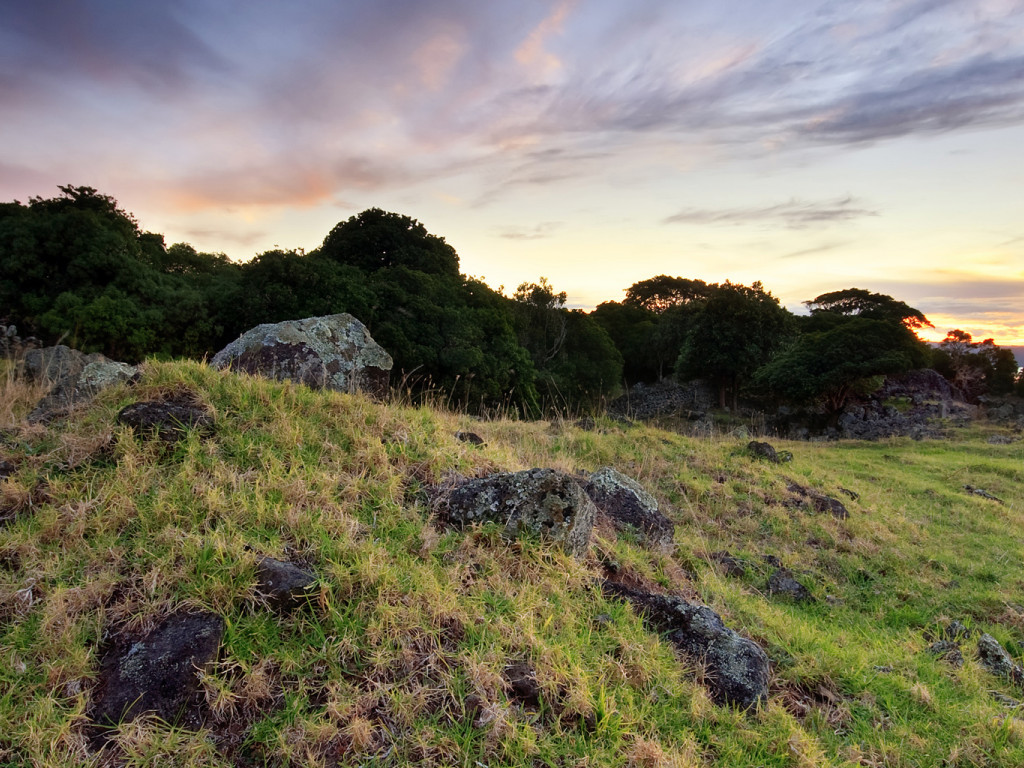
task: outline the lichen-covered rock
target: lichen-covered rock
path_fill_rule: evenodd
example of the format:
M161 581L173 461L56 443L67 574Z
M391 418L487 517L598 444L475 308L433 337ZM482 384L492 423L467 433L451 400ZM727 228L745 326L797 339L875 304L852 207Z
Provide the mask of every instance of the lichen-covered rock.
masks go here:
M979 639L977 647L978 658L982 665L993 674L1006 679L1018 686L1024 686L1024 668L1014 662L1010 655L997 640L987 633L983 633Z
M585 490L597 509L599 519L607 519L616 530L636 533L645 545L663 551L671 551L674 546L674 524L659 511L657 500L633 479L610 467L604 467L591 474Z
M199 677L200 672L216 660L225 628L225 622L221 617L211 613L174 614L146 636L134 642L126 638L115 641L102 658L90 709L90 718L95 725L103 727L129 721L146 712L151 712L167 722L195 726L202 699Z
M462 483L446 494L441 503L449 522L461 526L485 522L499 523L505 526L504 535L508 538L529 535L560 544L568 553L581 558L587 549L596 513L594 505L575 479L557 470L535 468L517 473L500 473Z
M830 514L837 519L848 519L849 511L842 502L837 499L795 483L788 483L787 490L795 495L800 499L808 502L817 512Z
M605 581L602 588L607 595L628 600L649 625L657 631L666 633L667 639L686 654L704 665L708 673L705 680L715 702L721 704L729 704L744 708L755 706L767 697L770 669L767 655L757 644L724 625L720 616L708 607L694 604L680 598L646 593L619 584Z
M100 354L87 355L63 345L29 350L19 367L20 374L32 382L51 385L49 391L29 415L29 420L34 422L43 421L66 413L70 408L91 398L104 389L118 383L135 381L139 375L139 369L121 362L113 361Z
M314 575L292 563L265 557L257 565L257 591L270 607L280 610L290 610L308 601L317 585L317 580Z
M189 402L174 400L167 401L141 401L125 407L118 413L117 422L132 428L137 432L144 435L156 435L166 442L175 442L186 437L189 430L196 430L201 434L207 436L213 433L213 417L206 409Z
M781 459L776 450L772 445L766 442L754 441L750 441L747 446L748 451L752 457L767 460L773 463L781 463Z
M217 353L210 362L217 369L227 368L281 381L288 380L315 388L351 392L358 390L381 397L386 393L393 361L389 354L374 341L363 323L347 313L337 314L256 326Z
M803 584L795 579L791 571L785 568L779 568L770 575L768 582L768 590L771 595L791 599L796 602L805 603L814 602L814 598L809 589Z

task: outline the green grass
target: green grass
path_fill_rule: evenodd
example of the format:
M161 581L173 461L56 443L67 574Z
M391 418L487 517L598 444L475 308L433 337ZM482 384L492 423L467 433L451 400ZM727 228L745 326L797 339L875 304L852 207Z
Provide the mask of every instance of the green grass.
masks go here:
M750 460L739 437L696 438L603 420L589 433L563 422L479 421L445 410L389 404L219 373L194 363L149 363L141 384L109 390L71 418L41 428L19 423L36 394L8 378L3 413L8 425L0 453L19 467L0 487L0 502L18 515L0 534L0 765L124 765L795 766L1024 766L1024 724L990 694L1024 695L984 671L973 657L973 639L964 643L965 667L957 670L926 652L932 636L952 618L997 637L1019 661L1024 649L1024 443L987 445L987 427L956 432L950 440L774 444L795 457L779 466ZM646 552L628 539L597 542L582 563L530 541L504 542L496 525L454 532L436 526L425 489L447 477L548 466L570 472L612 465L649 488L678 527L672 556ZM85 715L101 642L111 630L143 630L182 607L216 611L228 621L220 662L202 680L212 716L198 734L147 719L120 726L104 754L88 751ZM608 560L643 581L708 603L734 628L760 642L773 662L771 697L759 711L743 713L711 704L698 668L645 628L628 607L602 597L593 584ZM166 447L114 424L124 404L181 390L193 391L216 415L216 437ZM312 606L283 617L254 605L255 564L264 555L305 563L322 578ZM776 555L810 586L817 602L800 606L768 599L765 555ZM532 664L542 691L540 707L523 709L504 690L501 674L510 660ZM851 512L846 521L791 504L791 481L841 499ZM748 564L741 577L726 577L709 555L725 548ZM487 443L482 448L454 440L456 430L476 431ZM967 494L965 483L988 490L1004 504Z

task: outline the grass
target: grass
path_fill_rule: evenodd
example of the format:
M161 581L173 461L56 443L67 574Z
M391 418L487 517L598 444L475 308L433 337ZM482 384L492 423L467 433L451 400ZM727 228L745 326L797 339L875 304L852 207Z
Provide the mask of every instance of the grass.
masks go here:
M926 652L932 638L952 618L997 637L1019 662L1024 649L1024 549L1017 534L1024 523L1024 443L988 445L989 426L960 431L945 441L774 443L795 456L780 466L750 460L740 437L697 438L600 419L592 432L566 422L480 421L439 408L389 404L216 372L197 363L150 363L136 387L110 389L68 419L31 428L21 421L40 393L0 375L0 456L18 467L0 486L0 504L11 520L0 532L0 765L231 765L686 766L1024 766L1024 724L990 694L1022 695L981 668L966 640L964 668L956 669ZM494 525L454 532L436 526L426 489L448 477L547 466L571 472L612 465L648 487L677 525L675 554L651 554L627 540L599 540L582 563L529 541L505 542ZM202 679L211 717L198 734L148 719L121 725L103 753L90 752L85 736L87 704L102 641L111 631L143 630L182 607L216 611L228 621L221 659ZM645 582L709 603L732 627L762 643L774 665L770 699L759 711L744 713L713 705L700 682L703 672L646 629L628 607L603 597L593 584L608 560ZM133 401L190 390L215 414L217 433L210 441L194 435L171 449L115 425L116 411ZM254 605L255 565L265 555L305 564L322 579L315 605L284 617ZM774 555L810 586L817 602L800 606L768 599L766 555ZM512 660L531 664L542 692L538 707L521 707L507 691L501 674ZM841 498L851 513L845 521L796 505L785 486L793 482ZM726 549L747 564L742 577L726 576L710 555ZM487 443L480 448L454 439L456 430L477 432ZM1004 504L965 493L964 484L985 488Z

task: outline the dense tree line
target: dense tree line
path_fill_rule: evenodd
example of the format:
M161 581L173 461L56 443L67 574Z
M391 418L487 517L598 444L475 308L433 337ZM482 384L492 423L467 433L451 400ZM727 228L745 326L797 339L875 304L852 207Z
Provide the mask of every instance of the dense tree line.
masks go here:
M147 356L203 358L256 324L341 312L356 315L395 359L394 382L411 393L441 392L448 401L473 410L507 406L532 414L548 409L586 410L617 394L623 385L669 377L710 379L717 386L721 406L736 405L740 394L796 403L817 403L837 412L852 394L869 389L879 376L931 365L973 395L1012 391L1017 368L1010 352L956 330L935 350L919 340L914 331L931 324L922 313L890 297L854 288L826 294L807 302L808 316L793 316L759 283L748 286L659 275L632 285L621 302L606 302L590 313L565 308L566 296L544 280L520 285L510 298L461 273L456 250L413 218L373 208L337 224L314 251L270 250L241 265L181 243L167 246L162 235L147 232L111 198L89 187L64 186L59 197L0 204L0 315L27 333L131 362Z

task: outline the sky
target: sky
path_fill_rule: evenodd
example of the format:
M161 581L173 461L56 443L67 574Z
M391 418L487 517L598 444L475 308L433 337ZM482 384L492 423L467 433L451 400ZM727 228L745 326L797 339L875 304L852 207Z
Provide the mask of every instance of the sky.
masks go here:
M1024 0L489 0L217 0L0 0L0 200L57 196L59 184L87 185L116 198L147 230L243 261L274 247L314 249L337 223L371 206L412 216L457 249L463 271L507 292L545 275L578 308L621 299L630 284L660 274L763 285L794 311L820 293L854 286L891 295L925 312L936 328L924 336L940 340L953 327L1008 345L1024 345Z

